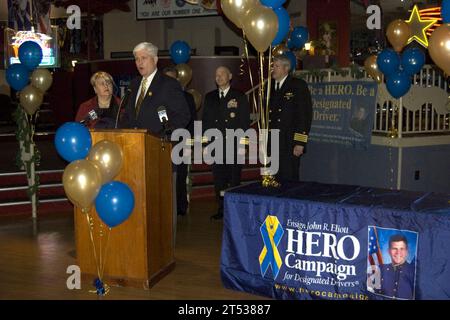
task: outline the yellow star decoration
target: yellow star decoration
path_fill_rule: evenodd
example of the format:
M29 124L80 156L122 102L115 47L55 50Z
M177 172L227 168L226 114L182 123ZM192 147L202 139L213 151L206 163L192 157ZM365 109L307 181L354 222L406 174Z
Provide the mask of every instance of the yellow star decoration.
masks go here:
M419 6L415 5L411 14L409 20L405 21L410 25L411 31L411 36L408 41L408 44L415 40L426 48L428 47L428 39L426 34L426 30L433 26L438 20L437 19L429 20L422 20L419 13L418 7Z

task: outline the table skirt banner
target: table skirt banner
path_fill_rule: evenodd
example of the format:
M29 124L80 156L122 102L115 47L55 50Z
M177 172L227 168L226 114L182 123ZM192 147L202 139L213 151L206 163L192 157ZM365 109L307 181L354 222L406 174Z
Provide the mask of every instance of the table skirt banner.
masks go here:
M279 299L347 299L354 300L387 299L450 299L450 195L385 190L353 186L330 185L315 183L284 184L281 189L265 189L257 183L226 192L223 238L221 258L221 274L224 287Z

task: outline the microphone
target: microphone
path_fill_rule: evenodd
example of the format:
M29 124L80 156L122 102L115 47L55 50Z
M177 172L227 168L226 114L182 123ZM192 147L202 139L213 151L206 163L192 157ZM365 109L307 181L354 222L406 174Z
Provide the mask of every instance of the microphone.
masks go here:
M99 114L99 108L95 108L95 109L89 111L87 115L83 120L79 121L79 123L84 124L94 120L98 119L100 115Z
M168 117L167 112L165 106L161 106L157 108L157 110L160 122L164 125L163 126L167 124L168 120Z
M128 104L128 101L132 90L129 88L127 88L125 93L121 101L117 112L115 124L114 128L116 129L118 125L119 118L122 108Z
M166 108L165 106L161 106L157 108L157 111L159 119L163 127L163 131L165 136L171 135L170 134L169 121L167 113Z

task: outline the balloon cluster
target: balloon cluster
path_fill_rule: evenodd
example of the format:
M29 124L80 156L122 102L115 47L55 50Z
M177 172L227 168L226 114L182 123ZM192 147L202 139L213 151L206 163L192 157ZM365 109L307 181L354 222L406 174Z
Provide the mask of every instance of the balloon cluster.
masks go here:
M411 30L409 24L399 18L391 22L388 27L386 34L389 41L392 45L394 49L384 49L377 55L372 55L367 58L364 65L366 71L376 82L381 83L383 73L386 78L386 87L388 91L393 97L398 99L406 94L410 89L413 75L419 72L422 68L425 62L425 55L419 48L408 48L402 53L403 48L406 46L411 35Z
M438 66L448 75L450 75L450 9L450 0L444 0L442 3L441 12L442 20L443 24L434 30L429 40L429 52L431 57L437 66Z
M190 52L191 48L185 41L177 40L171 46L169 51L172 59L175 64L176 64L175 68L177 69L178 76L177 78L183 88L187 87L192 79L192 71L191 67L187 63L190 58ZM202 97L200 93L192 88L187 91L193 96L197 110L200 108Z
M65 192L71 202L85 213L89 211L95 199L95 208L100 218L108 227L112 228L126 221L132 213L134 206L134 195L128 185L118 181L111 181L120 171L123 161L122 149L114 142L107 140L101 140L93 146L91 136L87 128L78 122L67 122L57 129L55 137L55 146L59 155L69 162L63 173L63 184Z
M29 115L34 115L42 103L44 94L50 87L53 81L51 73L46 69L36 69L42 61L43 55L41 47L35 41L26 41L21 44L19 48L19 57L20 63L11 64L6 71L6 79L8 84L15 90L19 92L19 96L20 104Z
M400 98L408 92L411 86L412 76L421 70L425 62L425 55L419 48L408 48L401 55L391 49L385 49L378 55L377 60L378 69L386 76L386 87L390 94L395 98Z
M292 50L303 48L308 40L308 32L307 28L301 26L295 27L289 36L290 26L290 18L288 12L283 6L286 0L224 0L220 2L222 10L226 17L234 23L239 28L243 29L243 35L247 37L249 41L256 50L261 53L265 52L270 46L274 46L272 50L273 55L284 55L288 57L291 62L291 70L295 70L297 65L297 60L296 56Z
M233 22L238 27L243 29L243 33L256 50L261 53L265 52L270 46L273 46L273 55L286 55L291 62L291 70L295 70L297 63L296 55L290 50L302 49L308 40L308 28L301 26L295 27L289 35L290 27L290 18L286 9L282 5L287 1L283 0L225 0L221 2L222 10L227 18Z
M222 0L220 5L225 16L234 23L237 27L242 29L245 35L256 50L261 53L266 51L271 46L279 46L287 37L290 30L290 18L288 13L282 5L287 1L285 0ZM304 27L295 27L291 33L290 37L286 44L289 49L302 49L308 40L308 30ZM288 52L287 48L284 52Z
M411 86L411 76L420 71L425 62L425 55L420 49L414 48L410 48L401 53L411 36L411 29L408 23L400 19L397 20L392 21L388 27L386 35L394 50L390 49L386 49L381 52L376 59L377 65L374 64L374 56L370 56L366 61L365 66L366 71L377 81L381 83L381 72L387 77L386 86L391 95L395 98L401 97L407 93ZM442 2L441 13L443 24L434 30L430 37L428 49L431 57L437 66L439 66L448 76L450 72L450 33L450 0L445 0Z

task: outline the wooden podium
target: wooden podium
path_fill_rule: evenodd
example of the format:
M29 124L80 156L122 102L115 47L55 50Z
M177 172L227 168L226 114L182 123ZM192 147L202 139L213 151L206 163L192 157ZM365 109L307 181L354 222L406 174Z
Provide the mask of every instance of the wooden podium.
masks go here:
M135 207L129 218L122 224L111 229L106 254L101 255L105 265L103 279L110 284L148 288L152 286L173 269L175 265L174 258L173 232L171 143L162 143L160 138L148 134L146 130L130 130L91 130L92 141L93 145L104 139L112 141L119 145L123 152L123 165L119 174L114 180L126 183L134 193L135 201ZM77 260L83 277L89 276L93 281L97 276L97 270L86 215L79 209L75 207L75 233ZM99 247L105 250L108 234L108 227L103 224L100 228L100 221L96 212L94 204L90 212L94 222L94 228L93 233L96 246L97 260L100 254Z

